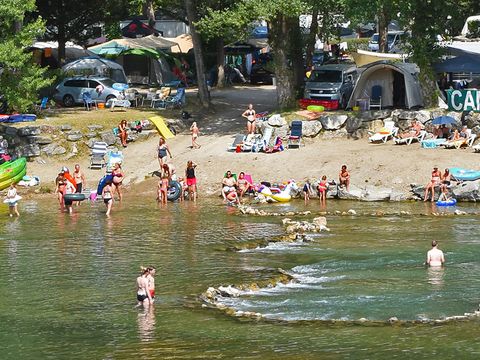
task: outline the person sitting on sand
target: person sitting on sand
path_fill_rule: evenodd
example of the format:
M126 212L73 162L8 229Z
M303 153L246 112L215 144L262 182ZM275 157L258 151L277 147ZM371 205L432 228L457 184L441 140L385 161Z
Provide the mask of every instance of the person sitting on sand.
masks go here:
M398 138L402 138L400 139L406 138L417 137L420 133L420 132L423 128L420 122L418 121L412 121L411 126L408 130L398 135Z
M339 180L340 186L345 186L347 192L349 191L350 179L350 175L347 169L347 167L346 165L342 165L341 170L339 174Z
M236 192L237 183L230 170L228 171L227 171L225 176L222 181L222 195L224 199L225 201L226 199L226 195L232 191L235 190Z
M431 244L432 248L432 249L427 252L427 258L425 264L431 267L440 267L444 265L445 261L444 254L442 250L438 249L438 245L437 241L433 240Z
M245 173L240 171L239 176L237 183L238 187L238 192L241 200L242 196L254 185L247 181L247 180L245 177Z
M439 185L442 178L442 175L437 166L435 166L431 174L431 179L429 183L425 186L424 200L426 203L428 196L428 195L431 190L431 200L433 203L435 196L435 187Z

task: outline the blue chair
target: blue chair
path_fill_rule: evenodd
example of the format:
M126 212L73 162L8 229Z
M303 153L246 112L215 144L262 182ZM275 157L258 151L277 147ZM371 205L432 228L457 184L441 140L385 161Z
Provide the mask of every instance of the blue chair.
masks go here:
M83 94L82 92L82 97L84 105L87 111L89 111L91 107L96 107L96 104L94 100L93 100L90 92L84 92Z
M288 140L288 148L295 147L299 148L302 143L302 121L297 120L293 120L291 124L291 129L290 134Z
M381 110L382 108L382 87L379 85L374 85L371 91L371 95L369 103L369 108L373 108L375 107Z
M163 107L166 108L170 105L173 108L178 107L182 107L185 103L185 88L178 88L176 93L174 97L167 97L163 102Z

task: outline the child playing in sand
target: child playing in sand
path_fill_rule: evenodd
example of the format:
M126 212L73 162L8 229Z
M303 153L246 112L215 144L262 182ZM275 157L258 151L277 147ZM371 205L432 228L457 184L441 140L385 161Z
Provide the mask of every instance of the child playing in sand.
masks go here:
M17 183L12 183L10 186L8 191L4 202L8 204L9 208L9 213L10 217L16 216L20 216L20 215L17 208L18 202L21 198L17 193L16 184Z
M167 204L167 197L169 181L169 178L167 174L163 174L162 178L161 179L158 184L158 191L157 200L161 202L163 204Z
M190 128L192 139L191 137L192 142L192 146L191 144L192 149L198 149L202 146L198 144L197 141L199 134L199 129L196 122L193 122Z

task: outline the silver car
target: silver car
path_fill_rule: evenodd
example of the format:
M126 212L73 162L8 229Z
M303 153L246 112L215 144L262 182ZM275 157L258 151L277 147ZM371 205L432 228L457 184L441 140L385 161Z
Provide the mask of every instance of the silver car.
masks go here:
M84 93L90 93L91 99L94 100L106 102L116 98L120 99L124 97L121 91L116 90L111 86L115 83L111 78L93 77L75 77L71 78L66 78L56 87L54 97L55 101L62 103L65 107L70 107L76 104L83 104Z

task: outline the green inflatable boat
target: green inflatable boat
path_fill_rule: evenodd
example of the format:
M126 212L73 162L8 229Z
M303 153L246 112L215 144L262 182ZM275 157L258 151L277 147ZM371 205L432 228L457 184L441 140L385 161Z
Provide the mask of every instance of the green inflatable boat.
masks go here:
M12 162L8 162L0 166L0 190L8 188L12 183L20 181L26 174L26 158L20 158Z

